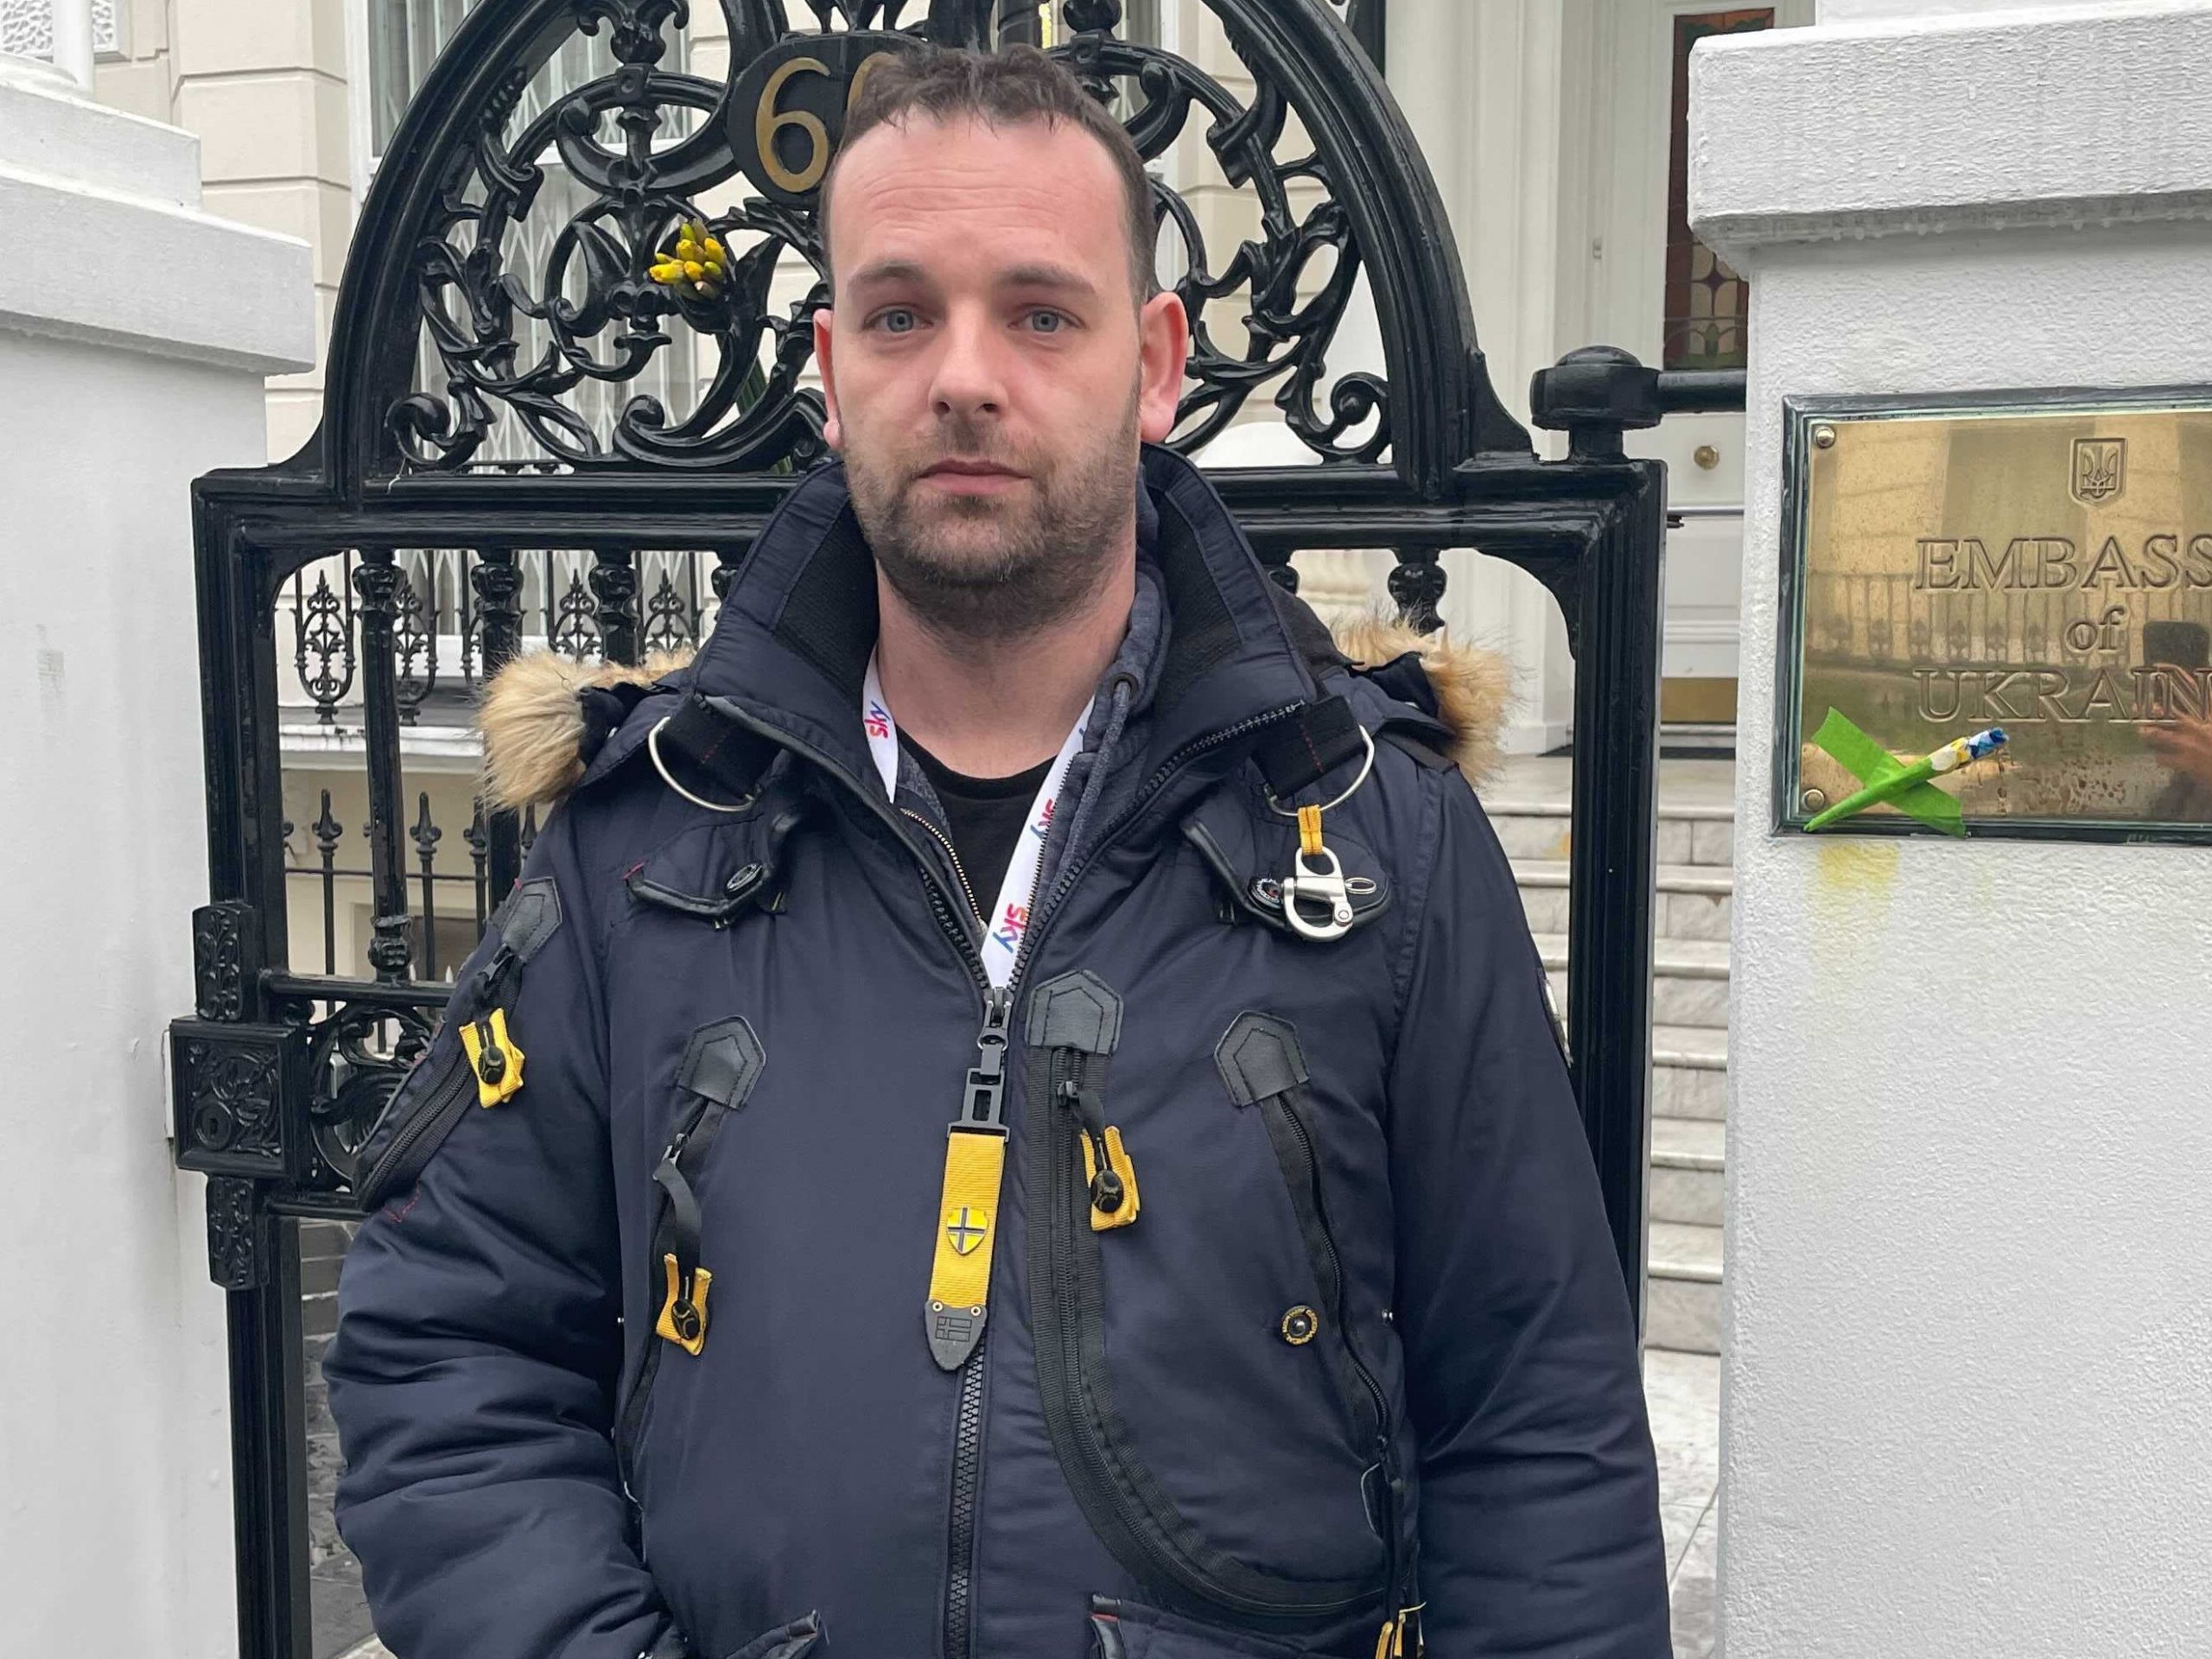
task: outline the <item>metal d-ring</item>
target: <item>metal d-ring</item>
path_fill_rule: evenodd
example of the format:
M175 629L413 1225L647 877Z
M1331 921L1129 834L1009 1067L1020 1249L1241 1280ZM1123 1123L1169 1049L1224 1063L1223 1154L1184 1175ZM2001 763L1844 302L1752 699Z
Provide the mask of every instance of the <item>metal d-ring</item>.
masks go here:
M1365 754L1361 768L1351 785L1339 795L1319 808L1323 812L1332 810L1344 803L1364 784L1372 770L1376 758L1376 746L1371 734L1362 726L1357 729L1365 746ZM1301 809L1282 806L1270 787L1265 791L1270 810L1281 816L1295 819Z
M708 810L723 813L737 813L748 810L759 798L757 790L735 804L719 804L707 800L693 793L677 782L669 771L659 752L658 741L661 730L674 716L664 716L649 730L646 744L650 757L662 779L672 791L689 802Z

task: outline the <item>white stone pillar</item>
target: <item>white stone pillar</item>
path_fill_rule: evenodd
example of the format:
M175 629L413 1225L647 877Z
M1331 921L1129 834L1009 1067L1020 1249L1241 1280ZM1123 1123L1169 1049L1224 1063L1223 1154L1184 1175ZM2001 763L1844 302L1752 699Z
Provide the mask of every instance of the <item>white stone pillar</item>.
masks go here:
M2001 10L1860 0L1827 7L1822 27L1707 41L1693 60L1692 224L1753 281L1730 1079L1720 1606L1727 1659L2044 1659L2202 1653L2212 1637L2212 849L2062 842L1829 840L1770 833L1776 706L1777 629L1783 396L2212 384L2212 6L2174 3Z
M80 90L88 91L92 87L95 56L92 10L89 0L51 0L53 63L71 78Z
M236 1654L223 1297L209 1284L200 1180L172 1171L163 1058L165 1027L194 1005L189 911L206 896L207 860L188 483L210 467L257 464L264 458L263 377L311 359L314 322L307 247L199 212L198 151L189 135L90 104L46 67L0 58L0 930L10 963L0 996L0 1647L10 1653L150 1655L210 1659Z

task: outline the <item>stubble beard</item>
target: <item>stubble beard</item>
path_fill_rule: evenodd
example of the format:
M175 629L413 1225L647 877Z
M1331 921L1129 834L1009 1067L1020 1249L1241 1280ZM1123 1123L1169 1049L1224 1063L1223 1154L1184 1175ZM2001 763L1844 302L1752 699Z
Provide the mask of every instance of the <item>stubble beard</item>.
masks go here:
M844 456L855 512L887 584L919 622L933 632L967 643L1030 636L1080 612L1109 575L1133 512L1138 464L1138 402L1134 391L1116 428L1079 452L1067 445L1012 491L1001 495L965 497L940 492L916 477L912 464L885 464L861 446L849 446ZM956 421L946 430L944 451L967 456L998 456L988 429Z

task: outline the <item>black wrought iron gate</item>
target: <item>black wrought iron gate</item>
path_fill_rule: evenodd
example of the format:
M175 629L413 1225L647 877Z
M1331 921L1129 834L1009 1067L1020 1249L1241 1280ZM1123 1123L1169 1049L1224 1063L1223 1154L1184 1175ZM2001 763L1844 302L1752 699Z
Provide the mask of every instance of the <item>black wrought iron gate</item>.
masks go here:
M404 794L467 743L437 713L529 644L634 662L648 645L693 641L795 472L823 458L821 403L802 383L822 291L811 194L860 63L916 36L978 45L1036 25L1033 0L806 0L813 26L788 29L784 0L724 0L728 73L690 73L685 0L482 0L442 54L391 143L359 223L334 323L322 426L288 462L201 479L194 499L213 901L194 917L198 1009L174 1027L177 1160L207 1174L211 1271L228 1294L241 1649L250 1659L309 1659L309 1363L303 1356L302 1226L351 1216L354 1149L443 1004L442 927L470 932L515 878L529 825L479 814L466 829L474 899L442 906L428 786L413 826ZM1675 407L1740 405L1742 383L1658 375L1618 351L1582 351L1536 378L1535 418L1569 435L1567 459L1544 461L1491 391L1451 234L1425 163L1379 76L1382 0L1206 0L1253 87L1249 95L1124 29L1121 0L1065 0L1052 48L1123 116L1148 160L1177 150L1247 204L1235 245L1209 246L1207 217L1164 180L1154 188L1173 276L1195 326L1179 448L1203 446L1263 393L1319 465L1217 472L1215 480L1281 581L1300 549L1391 549L1390 594L1422 627L1436 626L1446 549L1475 546L1533 572L1559 600L1577 660L1569 986L1574 1078L1625 1275L1642 1287L1663 476L1656 463L1623 459L1620 435ZM338 950L340 824L325 790L308 865L286 800L288 776L331 764L353 771L365 822L365 938ZM704 220L729 249L720 289L679 298L651 274L682 222ZM1324 360L1363 278L1389 372L1331 375ZM330 1262L308 1261L309 1300L327 1302ZM293 883L303 918L323 918L321 940L294 937Z

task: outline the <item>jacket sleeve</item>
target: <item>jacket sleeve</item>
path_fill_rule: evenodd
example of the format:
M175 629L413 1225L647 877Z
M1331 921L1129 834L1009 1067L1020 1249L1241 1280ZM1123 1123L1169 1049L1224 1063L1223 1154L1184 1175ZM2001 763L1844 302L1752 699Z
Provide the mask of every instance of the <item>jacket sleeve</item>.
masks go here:
M1671 1650L1656 1475L1629 1302L1605 1224L1596 1173L1545 1003L1541 973L1508 861L1472 793L1455 773L1440 774L1425 901L1411 927L1406 1009L1393 1065L1389 1135L1398 1265L1396 1310L1419 1463L1419 1586L1429 1652L1442 1659L1661 1659Z
M563 913L550 935L499 982L510 1037L524 1056L520 1092L489 1109L470 1096L413 1186L394 1189L360 1228L341 1273L337 1331L324 1366L346 1463L335 1503L340 1533L359 1558L375 1624L386 1644L409 1659L631 1659L674 1637L635 1546L610 1435L622 1351L618 1232L605 1105L602 997L567 810L549 822L524 870L524 884L550 877ZM461 976L455 1003L499 940L490 932ZM450 1018L423 1068L433 1076L457 1039Z

